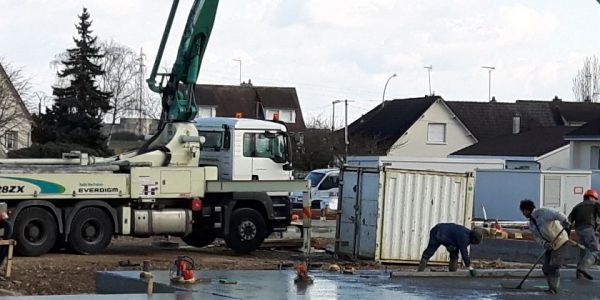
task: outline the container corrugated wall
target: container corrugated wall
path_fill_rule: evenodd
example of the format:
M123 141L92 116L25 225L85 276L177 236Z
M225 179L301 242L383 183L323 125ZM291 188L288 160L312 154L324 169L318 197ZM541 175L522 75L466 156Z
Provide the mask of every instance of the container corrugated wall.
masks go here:
M472 177L465 174L427 171L416 171L385 169L384 192L380 205L380 218L378 234L378 255L377 260L392 262L418 262L428 242L430 229L438 223L456 223L470 227L472 211ZM445 262L449 259L446 249L442 246L431 259L432 262Z

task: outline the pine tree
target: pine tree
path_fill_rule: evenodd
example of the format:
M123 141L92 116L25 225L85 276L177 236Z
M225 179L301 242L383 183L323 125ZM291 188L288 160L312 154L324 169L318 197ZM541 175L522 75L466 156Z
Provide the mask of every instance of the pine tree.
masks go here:
M75 25L78 35L74 39L76 47L67 50L67 57L62 61L63 69L57 73L59 78L66 79L69 83L66 87L53 86L53 94L55 98L55 102L51 109L37 119L37 124L32 136L35 142L42 144L51 142L55 143L74 144L87 148L95 149L97 154L108 155L112 152L106 147L106 137L101 132L103 114L110 110L109 99L112 94L100 91L96 82L96 77L104 74L102 66L96 62L103 57L100 47L96 45L96 37L92 35L90 15L85 7L79 18L79 23Z

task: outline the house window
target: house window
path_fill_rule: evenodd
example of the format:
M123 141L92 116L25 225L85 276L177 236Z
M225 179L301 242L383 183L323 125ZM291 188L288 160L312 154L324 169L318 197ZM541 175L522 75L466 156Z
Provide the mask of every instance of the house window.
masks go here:
M591 147L590 164L590 169L600 169L600 147L598 146L593 146Z
M199 106L198 109L198 117L201 118L208 118L215 117L216 115L216 107L210 106Z
M282 121L286 123L295 123L295 112L294 110L286 109L265 109L265 119L268 120L273 120L275 115L277 114L280 121Z
M17 149L18 145L18 132L16 131L7 131L5 135L5 145L7 150L13 150Z
M428 128L427 143L441 144L445 144L446 142L446 124L442 123L428 123Z

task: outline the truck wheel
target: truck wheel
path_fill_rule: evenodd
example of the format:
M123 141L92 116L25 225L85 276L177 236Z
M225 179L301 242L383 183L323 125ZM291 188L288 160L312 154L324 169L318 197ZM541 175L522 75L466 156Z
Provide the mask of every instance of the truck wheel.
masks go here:
M213 233L207 232L197 232L193 231L193 232L181 238L186 244L194 247L198 247L198 248L206 246L214 242L217 236Z
M109 217L102 209L94 207L86 207L78 211L72 221L68 238L68 245L71 250L81 254L95 254L103 251L110 243L112 238L113 228L112 220Z
M258 249L266 237L267 234L265 221L262 215L254 209L248 208L241 208L234 211L231 217L231 221L229 229L229 234L224 237L227 246L238 253L248 253Z
M31 207L23 210L19 213L15 221L13 237L18 241L14 251L19 255L26 256L38 256L48 252L55 244L57 237L57 224L52 214L43 208L37 207Z

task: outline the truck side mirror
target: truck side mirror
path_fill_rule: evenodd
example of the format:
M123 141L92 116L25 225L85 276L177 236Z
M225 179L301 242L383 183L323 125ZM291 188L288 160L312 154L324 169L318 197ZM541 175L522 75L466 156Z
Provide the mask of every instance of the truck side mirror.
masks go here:
M302 133L294 133L293 135L293 139L297 146L302 146L304 143L304 134Z

